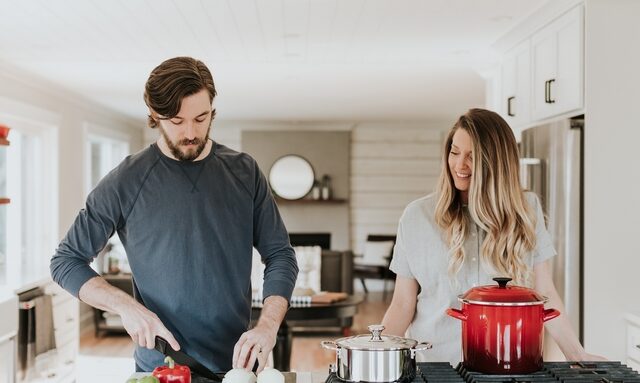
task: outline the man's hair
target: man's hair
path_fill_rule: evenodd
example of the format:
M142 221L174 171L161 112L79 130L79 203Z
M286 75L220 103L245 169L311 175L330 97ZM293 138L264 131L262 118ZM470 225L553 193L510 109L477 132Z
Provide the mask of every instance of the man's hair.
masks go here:
M150 74L145 86L144 101L151 110L151 115L148 116L148 126L155 129L158 125L157 116L152 115L154 111L166 118L172 118L177 115L181 107L182 100L186 97L197 93L204 89L208 91L211 103L217 94L211 73L204 63L191 57L176 57L167 60L158 65Z

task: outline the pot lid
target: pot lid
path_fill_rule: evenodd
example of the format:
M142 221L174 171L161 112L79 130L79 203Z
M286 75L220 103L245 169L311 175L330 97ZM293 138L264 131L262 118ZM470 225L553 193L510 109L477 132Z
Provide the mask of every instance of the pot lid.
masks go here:
M345 349L358 350L369 350L378 351L411 349L416 346L418 342L412 339L395 336L388 336L380 334L386 328L382 325L371 325L367 327L371 333L342 338L335 341L338 346Z
M499 285L488 285L472 288L465 293L459 296L460 301L466 303L485 305L516 306L538 305L546 302L547 298L537 293L535 290L520 286L510 285L506 284L513 279L503 277L493 278Z

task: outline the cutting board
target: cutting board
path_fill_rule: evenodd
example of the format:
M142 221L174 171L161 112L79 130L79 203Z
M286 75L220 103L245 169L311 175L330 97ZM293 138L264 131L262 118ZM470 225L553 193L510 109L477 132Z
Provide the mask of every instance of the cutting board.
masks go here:
M283 372L285 379L285 383L313 383L310 381L310 377L303 373L298 380L298 375L294 372ZM204 378L193 378L191 383L210 383L215 381ZM143 377L151 375L151 373L133 373L128 379L134 378L139 379Z
M339 301L344 300L348 297L347 293L343 292L322 292L311 297L312 303L325 303L327 304Z

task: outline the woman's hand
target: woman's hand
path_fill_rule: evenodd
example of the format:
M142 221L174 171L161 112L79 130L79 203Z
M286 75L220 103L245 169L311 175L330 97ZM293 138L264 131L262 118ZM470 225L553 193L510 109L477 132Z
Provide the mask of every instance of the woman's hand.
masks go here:
M608 359L598 355L591 354L584 352L583 355L580 356L579 360L583 362L606 361L608 361Z

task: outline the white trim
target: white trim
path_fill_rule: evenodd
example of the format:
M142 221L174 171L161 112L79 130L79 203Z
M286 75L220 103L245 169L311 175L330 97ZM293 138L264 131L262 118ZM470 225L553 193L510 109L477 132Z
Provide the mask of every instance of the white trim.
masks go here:
M495 42L491 48L495 50L498 54L505 52L516 46L537 31L574 7L585 2L582 0L554 0L549 1L530 15L525 15L520 23L516 23L516 27L508 31Z
M83 169L83 175L84 195L87 196L95 185L92 185L92 166L91 143L98 142L106 144L118 145L122 151L123 158L131 153L130 143L132 139L132 135L124 132L108 128L101 125L89 122L83 122L83 158L85 159ZM108 173L114 166L121 161L121 158L113 159L114 154L112 150L102 152L101 165L102 167L100 171L102 177Z
M56 84L43 77L38 76L11 65L6 62L0 61L0 69L2 76L33 88L56 99L60 99L74 106L97 112L103 116L115 115L118 120L127 125L140 125L141 119L133 118L114 109L88 100L85 96L71 91Z
M12 119L22 121L32 125L39 126L42 128L49 128L59 126L62 119L61 115L46 109L44 109L0 96L0 118L5 119Z
M7 149L7 194L12 201L7 207L7 255L7 279L8 285L15 285L22 276L24 267L37 268L49 262L49 257L56 245L58 238L58 189L58 126L59 116L48 111L10 100L0 98L0 119L13 128L10 138L11 144ZM37 248L25 249L28 253L23 257L23 239L26 229L22 226L25 219L34 221L31 223L38 226L32 229L36 236L34 241L28 242ZM36 183L23 190L23 174L35 174L31 180ZM30 164L25 164L21 159L26 155L31 159ZM23 166L35 166L30 170L25 170ZM26 149L28 143L36 146ZM11 180L20 180L20 182L11 182Z

